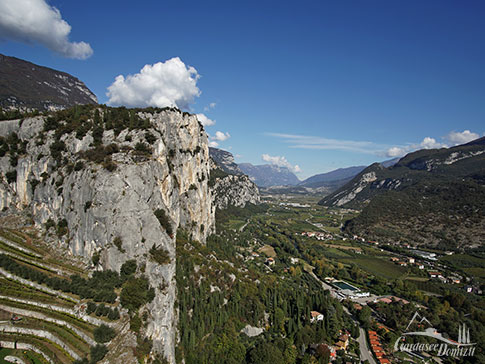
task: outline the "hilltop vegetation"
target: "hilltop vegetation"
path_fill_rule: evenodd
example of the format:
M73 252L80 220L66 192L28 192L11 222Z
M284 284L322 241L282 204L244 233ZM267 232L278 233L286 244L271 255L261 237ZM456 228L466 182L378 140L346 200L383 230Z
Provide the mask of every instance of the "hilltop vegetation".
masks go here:
M453 250L461 247L468 248L476 247L483 244L483 231L485 231L485 187L472 178L461 182L435 183L424 181L399 191L389 191L372 199L359 216L348 222L345 227L345 231L352 235L356 234L371 240L378 240L384 242L397 242L437 247L443 250Z
M348 207L362 209L360 216L347 223L345 229L350 235L359 235L371 240L377 240L383 242L399 242L431 246L443 249L474 247L484 243L483 232L485 225L485 216L484 212L485 200L485 147L480 139L472 143L447 149L423 150L408 154L395 165L388 168L375 164L367 168L344 187L318 202L323 205Z

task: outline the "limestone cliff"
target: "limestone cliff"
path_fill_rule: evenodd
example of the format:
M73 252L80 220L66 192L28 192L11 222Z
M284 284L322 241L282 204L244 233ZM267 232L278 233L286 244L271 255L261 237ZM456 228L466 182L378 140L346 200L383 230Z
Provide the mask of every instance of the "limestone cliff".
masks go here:
M230 175L223 176L216 178L212 187L214 203L214 206L219 209L225 209L230 205L238 207L244 207L246 203L259 204L260 202L260 197L258 187L252 182L248 176L244 175Z
M211 166L211 171L209 184L211 188L213 200L213 205L218 209L225 209L230 205L238 207L244 207L246 203L259 204L260 198L259 189L250 178L242 173L234 162L233 155L229 152L214 148L210 148Z
M213 230L215 210L209 185L210 165L207 135L195 116L172 109L133 110L88 106L52 115L0 122L0 208L7 212L15 211L30 215L36 226L56 229L57 236L51 242L67 247L72 254L82 256L89 260L94 256L99 256L98 268L118 270L127 259L136 259L139 266L145 266L145 272L156 291L156 297L148 306L149 315L146 333L152 339L156 350L163 353L170 363L174 362L177 317L174 305L176 297L175 276L175 235L180 227L202 243ZM162 265L151 259L149 251L154 245L169 252L170 262ZM160 222L159 214L166 217L165 225Z

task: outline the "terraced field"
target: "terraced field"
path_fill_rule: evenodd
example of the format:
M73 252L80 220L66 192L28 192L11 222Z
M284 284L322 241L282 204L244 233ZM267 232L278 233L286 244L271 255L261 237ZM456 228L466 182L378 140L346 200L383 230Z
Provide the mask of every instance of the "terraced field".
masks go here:
M92 351L100 351L100 346L108 345L114 335L112 329L118 331L123 324L116 304L103 304L104 312L117 313L110 316L112 320L102 316L102 310L93 310L98 306L89 299L84 298L65 289L71 281L71 276L75 275L84 279L88 278L81 264L74 260L64 259L60 262L55 253L41 239L37 239L35 231L19 231L0 228L0 363L7 362L4 357L21 359L25 363L45 364L50 363L94 363L100 360L91 356ZM112 332L107 338L99 334L103 329ZM64 282L64 291L52 286Z

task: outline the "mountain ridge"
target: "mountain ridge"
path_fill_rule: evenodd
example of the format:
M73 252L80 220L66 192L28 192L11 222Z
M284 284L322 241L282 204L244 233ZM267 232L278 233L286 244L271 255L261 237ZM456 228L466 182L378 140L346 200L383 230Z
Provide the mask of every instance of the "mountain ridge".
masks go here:
M67 73L50 68L38 65L25 60L0 54L0 108L36 109L41 111L50 110L57 110L67 108L75 105L88 104L98 104L97 96L81 81L77 78Z
M314 175L306 179L298 184L298 186L311 187L315 188L320 187L328 187L339 186L345 184L348 180L352 178L368 166L353 166L351 167L339 168L335 170L328 172Z
M300 181L297 176L286 167L283 167L270 164L258 165L254 165L250 163L240 163L238 166L244 173L248 175L255 184L259 187L282 186L296 186Z
M479 246L484 243L482 230L485 226L485 215L481 213L485 208L485 146L482 139L473 142L448 148L419 150L408 154L402 158L393 166L387 168L377 163L366 168L343 187L322 199L319 204L323 205L362 209L361 214L346 224L345 229L350 234L364 236L372 240L391 242L404 242L433 247L451 248Z

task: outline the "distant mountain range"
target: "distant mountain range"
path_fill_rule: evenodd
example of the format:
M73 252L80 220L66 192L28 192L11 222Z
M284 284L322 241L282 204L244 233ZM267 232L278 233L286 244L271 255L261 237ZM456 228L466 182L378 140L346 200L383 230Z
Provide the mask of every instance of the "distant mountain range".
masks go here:
M327 194L334 191L347 183L360 172L366 168L366 166L356 166L345 168L341 168L328 172L312 176L302 181L292 172L286 167L282 167L268 164L262 165L254 165L250 163L244 163L236 164L231 153L221 149L211 147L209 150L212 158L224 172L231 174L246 174L257 186L266 190L271 193L296 193L300 194L311 193L316 193ZM394 159L380 163L383 165L389 166L396 163L399 159Z
M259 187L266 187L278 185L295 185L301 181L287 168L270 165L254 165L247 163L236 164L234 160L234 156L229 152L221 149L210 147L209 152L211 157L221 170L229 174L240 175L245 174Z
M240 169L251 178L256 185L260 187L281 186L294 186L301 182L296 175L287 168L274 165L267 164L263 165L253 165L249 163L242 163L238 165Z
M314 175L299 183L299 186L314 188L324 187L337 188L343 185L360 172L367 167L365 166L353 166L355 167L341 168L330 172Z
M485 137L472 142L450 148L420 150L409 154L399 160L397 164L387 168L376 163L366 168L344 186L322 199L319 204L330 206L336 206L363 209L361 214L346 225L346 230L350 233L365 236L371 239L390 242L404 242L446 248L475 247L485 243L485 150Z
M6 108L13 107L24 109L53 110L67 108L79 104L97 104L97 99L93 92L90 91L83 82L67 73L40 66L24 60L0 54L0 107Z

